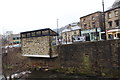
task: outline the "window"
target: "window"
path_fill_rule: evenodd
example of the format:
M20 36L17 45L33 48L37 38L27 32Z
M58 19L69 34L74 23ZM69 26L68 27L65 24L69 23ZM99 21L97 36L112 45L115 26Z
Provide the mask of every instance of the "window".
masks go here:
M91 40L96 40L96 33L91 33Z
M44 30L46 31L42 31L42 35L44 35L45 36L49 34L48 30Z
M120 38L120 33L117 34L118 38Z
M84 23L86 19L83 19L83 21Z
M117 37L116 33L115 36L116 37Z
M95 19L94 15L93 17L92 15L92 21L96 20Z
M26 38L26 34L22 34L22 38Z
M114 12L115 16L118 16L118 11L116 11Z
M42 32L40 31L39 31L35 33L37 34L35 35L40 36Z
M113 39L113 35L112 34L108 34L108 39Z
M15 40L15 38L12 39Z
M112 18L112 16L110 12L108 14L108 18Z
M78 39L79 40L80 40L79 36Z
M27 33L27 37L30 37L30 33Z
M84 27L88 26L86 25L88 24L84 23Z
M92 25L94 29L95 27L95 22L92 22Z
M77 34L75 30L74 35L76 35Z
M32 31L31 36L36 36L36 34L37 33L33 32Z
M119 20L115 20L116 27L119 27Z
M112 28L112 21L108 22L109 26L109 28Z
M21 38L17 37L17 40Z
M19 42L16 42L16 44L19 44Z

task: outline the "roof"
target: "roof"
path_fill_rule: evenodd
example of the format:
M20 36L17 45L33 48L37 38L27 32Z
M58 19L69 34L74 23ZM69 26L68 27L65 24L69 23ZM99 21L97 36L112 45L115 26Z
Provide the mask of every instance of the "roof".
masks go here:
M59 34L49 28L44 28L46 29L42 29L30 31L22 32L19 34L24 35L26 36L24 37L21 36L21 38L26 38L35 37L48 36L58 36ZM25 35L28 33L33 33L31 32L35 32L35 35L34 36L30 34L29 36ZM49 31L46 33L42 33L45 31ZM42 32L37 34L38 31Z
M62 32L67 32L76 30L81 29L79 26L75 26L73 27L72 27L68 29L65 29L61 32L64 33Z
M115 1L112 6L112 8L120 7L120 0L115 0Z
M115 7L117 8L112 8L104 12L107 12L120 8L120 7Z
M21 34L32 32L43 31L47 30L51 30L50 28L46 28L44 29L40 29L31 31L21 32ZM53 31L54 30L52 30L52 31Z
M98 13L103 13L101 11L97 11L97 12L92 13L82 17L80 17L80 19L91 15Z

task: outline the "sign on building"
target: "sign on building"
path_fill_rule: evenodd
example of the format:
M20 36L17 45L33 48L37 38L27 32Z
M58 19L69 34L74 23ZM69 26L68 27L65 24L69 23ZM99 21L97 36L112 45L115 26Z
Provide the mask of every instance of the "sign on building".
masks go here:
M73 42L84 41L86 41L85 36L73 36Z

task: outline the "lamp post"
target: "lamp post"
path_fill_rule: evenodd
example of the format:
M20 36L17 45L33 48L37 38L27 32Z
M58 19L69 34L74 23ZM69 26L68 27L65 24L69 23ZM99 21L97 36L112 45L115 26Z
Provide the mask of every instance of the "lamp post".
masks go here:
M58 27L58 20L60 19L57 19L57 34L59 34ZM59 42L58 36L60 35L57 35L57 45Z
M58 20L60 19L57 19L57 33L59 33L58 28Z
M107 39L106 36L106 30L105 19L105 15L104 4L104 0L102 0L103 13L103 26L105 33L105 41Z

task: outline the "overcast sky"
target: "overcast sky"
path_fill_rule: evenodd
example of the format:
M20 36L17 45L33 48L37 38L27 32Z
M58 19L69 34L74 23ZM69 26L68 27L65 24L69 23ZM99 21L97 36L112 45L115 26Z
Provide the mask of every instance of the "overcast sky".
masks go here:
M73 22L75 22L79 21L79 18L88 14L98 11L102 11L102 0L0 0L0 33L2 33L6 31L11 31L11 30L15 33L16 33L33 30L45 28L48 28L55 29L57 25L57 19L59 19L59 27L62 27ZM112 5L115 0L105 0L105 9L109 8Z

